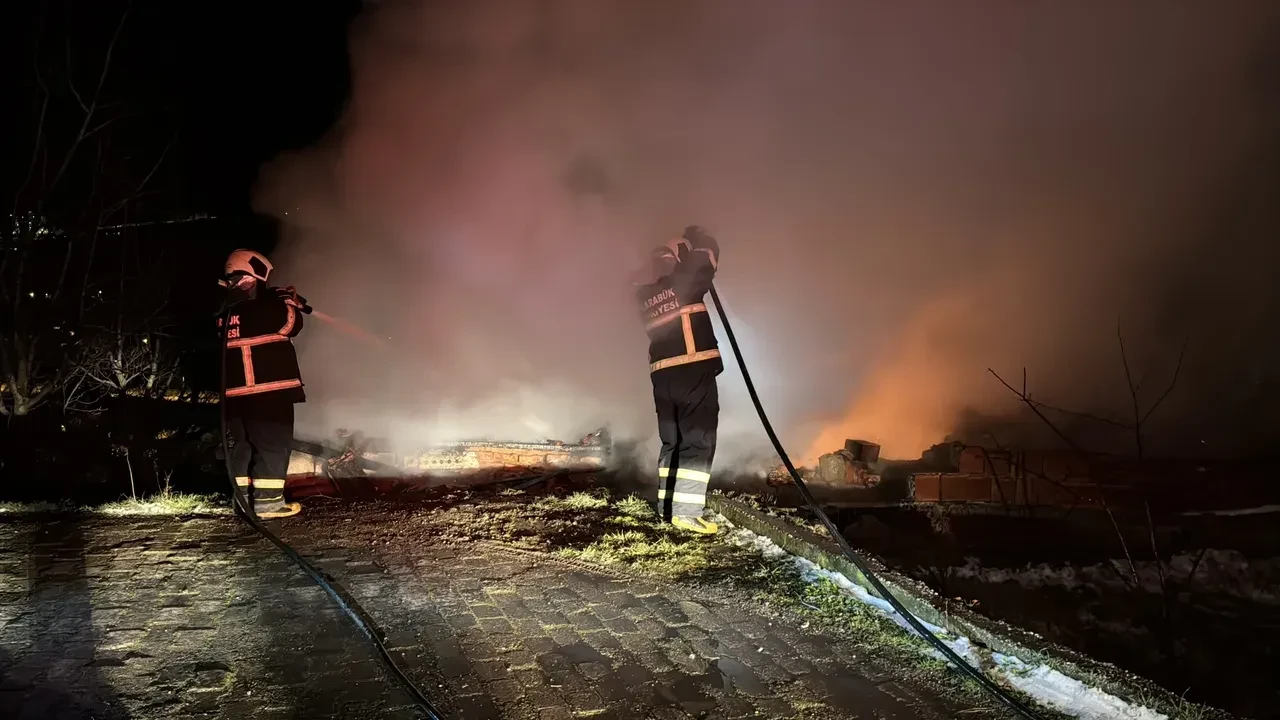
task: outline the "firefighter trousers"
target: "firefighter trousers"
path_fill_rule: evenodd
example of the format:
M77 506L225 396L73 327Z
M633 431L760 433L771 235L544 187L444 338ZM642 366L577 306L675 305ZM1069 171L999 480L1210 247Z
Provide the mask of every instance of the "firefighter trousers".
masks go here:
M658 465L658 508L664 519L669 520L674 516L693 518L700 517L704 510L715 449L719 410L717 382L720 367L705 367L710 363L694 363L660 370L651 375L660 436L662 444Z
M294 404L291 397L271 397L279 393L265 393L261 395L227 399L226 418L232 445L229 463L237 485L252 497L255 511L261 512L277 509L284 504L284 489L291 451L294 427Z

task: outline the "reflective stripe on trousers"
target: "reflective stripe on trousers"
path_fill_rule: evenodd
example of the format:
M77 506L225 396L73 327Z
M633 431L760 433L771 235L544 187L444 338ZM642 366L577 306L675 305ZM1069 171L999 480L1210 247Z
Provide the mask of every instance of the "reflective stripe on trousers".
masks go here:
M266 504L275 504L283 501L285 483L285 479L273 478L256 478L253 480L254 490L254 503L259 505Z
M703 513L710 479L710 473L686 468L678 468L673 479L669 468L661 466L658 470L659 481L657 497L660 506L670 497L672 505L671 515L675 516L696 517Z

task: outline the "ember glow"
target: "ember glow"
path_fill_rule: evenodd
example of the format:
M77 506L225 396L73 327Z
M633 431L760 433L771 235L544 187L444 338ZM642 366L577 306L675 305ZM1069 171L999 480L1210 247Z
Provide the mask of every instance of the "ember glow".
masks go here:
M278 158L261 175L258 206L290 224L278 272L321 309L392 340L377 348L313 327L300 342L310 401L300 412L300 428L322 433L347 425L413 442L481 436L507 439L574 438L608 421L618 437L653 438L654 428L643 335L626 278L647 251L690 222L710 227L725 248L718 284L737 320L750 329L749 359L782 438L809 461L851 436L881 441L886 455L913 455L951 431L965 411L1006 412L1011 398L983 373L1030 368L1037 390L1094 410L1119 400L1114 319L1122 317L1144 362L1156 368L1194 330L1184 385L1170 416L1201 417L1235 403L1208 379L1244 375L1274 384L1277 370L1257 353L1207 351L1256 333L1274 302L1251 314L1222 311L1275 263L1276 211L1256 188L1280 163L1259 168L1260 149L1275 146L1274 88L1263 88L1264 40L1277 25L1276 3L1238 2L1230 13L1199 5L837 2L559 0L476 3L421 1L373 5L352 29L353 92L346 116L322 147ZM722 462L732 462L766 446L735 371L722 376ZM1204 261L1209 249L1239 261L1229 272Z

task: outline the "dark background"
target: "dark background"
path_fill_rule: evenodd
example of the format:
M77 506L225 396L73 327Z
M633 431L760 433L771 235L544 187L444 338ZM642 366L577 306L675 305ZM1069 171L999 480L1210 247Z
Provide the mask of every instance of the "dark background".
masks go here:
M15 412L13 394L4 393L8 414L0 418L0 497L52 500L119 496L131 465L139 493L157 487L168 472L175 486L218 485L211 453L216 405L189 401L200 390L217 392L218 358L211 326L219 297L213 281L227 252L241 246L271 253L278 233L274 220L254 214L249 203L258 168L279 152L315 144L340 116L349 90L346 31L361 7L358 2L184 2L98 0L6 4L0 23L7 138L0 160L0 195L10 219L39 217L62 235L34 239L14 229L0 277L7 291L0 331L10 362L23 353L15 340L38 339L36 357L51 383L66 383L74 371L68 358L87 342L128 342L135 349L143 336L179 369L171 386L189 402L156 402L156 388L98 394L90 412L68 410L54 392L28 412ZM60 177L57 172L82 127L86 106L94 110L87 131ZM44 299L61 275L65 291Z
M34 357L45 379L29 381L33 387L65 386L82 348L154 339L178 371L164 388L108 393L70 409L55 392L29 411L16 412L11 392L0 392L8 413L0 417L0 497L68 499L73 495L112 497L128 491L129 469L147 476L136 485L155 488L169 471L176 486L189 481L219 488L225 483L212 453L217 417L212 403L191 401L201 392L216 392L218 360L211 324L219 296L213 280L225 255L237 246L272 252L279 231L274 220L253 214L250 199L259 167L280 153L312 146L339 123L350 89L347 42L350 26L363 7L360 2L161 2L157 0L52 1L8 4L0 14L0 86L9 127L0 155L0 197L17 219L40 217L60 234L51 240L20 227L5 246L0 286L16 292L0 308L0 346L11 356L21 355L17 340L38 339ZM1228 376L1222 406L1236 409L1237 423L1224 431L1262 447L1274 436L1274 386L1243 384ZM1275 145L1256 161L1257 170L1233 184L1230 201L1247 202L1274 189ZM1273 52L1260 61L1256 79L1269 116L1275 105L1276 57ZM85 140L55 184L52 180L96 95L99 101ZM1168 311L1180 333L1195 307L1208 307L1199 291ZM1213 266L1217 244L1196 243L1195 271ZM1269 288L1256 288L1261 303L1275 303ZM165 402L166 391L188 402ZM1219 224L1230 231L1230 211ZM65 293L53 291L65 279Z

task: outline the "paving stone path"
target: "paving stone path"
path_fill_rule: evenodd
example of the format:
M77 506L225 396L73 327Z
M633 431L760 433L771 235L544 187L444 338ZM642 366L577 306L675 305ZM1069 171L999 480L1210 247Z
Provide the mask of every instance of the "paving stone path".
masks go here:
M276 549L235 519L64 520L46 523L0 523L0 718L236 718L415 717L405 697L386 681L382 667L366 641L318 588Z
M997 716L896 679L893 670L871 666L840 642L754 613L742 598L705 596L667 583L600 572L543 555L483 542L457 546L392 533L375 545L356 530L377 519L346 516L283 525L282 536L339 580L388 631L388 643L411 675L451 718L567 719L572 718L936 718ZM316 587L272 546L234 519L66 519L51 523L0 522L0 717L412 718L421 716L384 670L367 641Z

